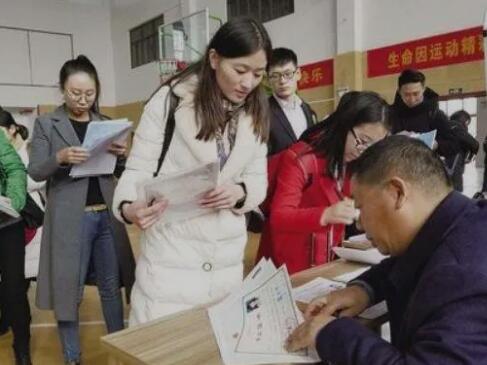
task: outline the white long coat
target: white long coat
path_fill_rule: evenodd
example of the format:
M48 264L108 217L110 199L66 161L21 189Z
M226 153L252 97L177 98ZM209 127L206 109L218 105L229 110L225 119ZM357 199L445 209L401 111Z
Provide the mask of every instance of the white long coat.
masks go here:
M219 300L240 284L243 276L243 258L247 237L244 213L252 210L264 199L267 187L266 145L254 136L251 116L242 114L239 119L235 145L220 175L220 182L245 182L248 196L242 209L225 209L169 225L164 225L163 218L140 235L141 250L136 267L136 278L131 297L130 325L141 323L196 306ZM166 119L166 109L169 105L168 88L164 86L145 107L124 172L115 191L113 209L121 220L118 208L122 200L134 201L137 197L137 187L140 182L151 178L162 149ZM167 154L159 174L168 174L217 160L217 149L215 140L206 142L195 139L199 129L195 120L193 98L197 80L193 77L173 87L173 92L181 98L175 114L175 131Z

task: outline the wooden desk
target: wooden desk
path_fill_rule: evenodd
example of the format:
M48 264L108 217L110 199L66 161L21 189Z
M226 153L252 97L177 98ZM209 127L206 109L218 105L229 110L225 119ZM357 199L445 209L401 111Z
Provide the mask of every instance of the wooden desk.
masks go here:
M151 365L161 365L165 364L178 365L223 365L217 345L206 310L203 307L182 312L121 331L101 338L103 347L108 351L111 358L110 364ZM299 286L317 277L331 278L363 267L363 265L338 260L334 262L304 271L291 276L291 282L293 286Z

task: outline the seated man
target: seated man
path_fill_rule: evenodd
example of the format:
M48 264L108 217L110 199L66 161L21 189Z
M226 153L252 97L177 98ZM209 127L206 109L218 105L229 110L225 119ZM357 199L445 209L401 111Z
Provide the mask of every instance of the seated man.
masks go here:
M365 151L357 161L352 177L352 191L357 207L361 210L360 224L380 252L392 256L349 283L348 287L313 301L308 307L305 314L306 321L291 334L288 340L288 350L293 351L314 344L321 358L336 364L374 365L389 364L449 364L485 364L487 360L487 254L487 202L472 200L453 190L441 161L423 143L404 136L392 136L375 144ZM391 344L384 340L352 318L367 307L385 299L388 305L391 328Z

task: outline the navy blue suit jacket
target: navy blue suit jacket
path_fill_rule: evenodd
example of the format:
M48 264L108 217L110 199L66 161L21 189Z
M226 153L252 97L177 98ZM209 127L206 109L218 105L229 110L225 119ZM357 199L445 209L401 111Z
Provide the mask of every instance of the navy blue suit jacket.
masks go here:
M452 192L445 198L422 228L403 256L385 260L359 277L373 288L376 302L387 300L390 318L392 345L385 341L353 319L343 318L335 320L321 330L317 338L317 349L322 359L326 359L336 364L375 365L429 364L434 365L474 365L487 364L487 201L474 201L456 192Z

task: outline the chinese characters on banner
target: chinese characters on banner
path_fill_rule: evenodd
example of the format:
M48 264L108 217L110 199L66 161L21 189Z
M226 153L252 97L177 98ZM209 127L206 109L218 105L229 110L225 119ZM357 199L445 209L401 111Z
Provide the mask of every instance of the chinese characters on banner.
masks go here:
M368 77L373 77L398 73L407 68L422 69L452 64L481 60L484 58L482 31L482 27L477 27L464 30L421 39L367 51L368 73Z
M298 87L300 90L322 86L331 85L333 84L333 59L328 59L330 60L326 60L314 63L300 66L301 72L301 79L298 84Z

